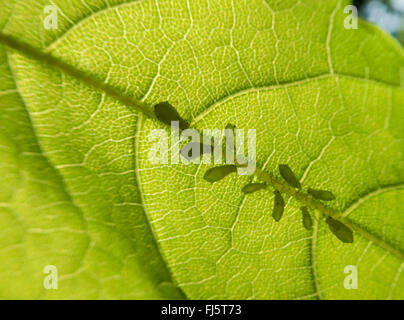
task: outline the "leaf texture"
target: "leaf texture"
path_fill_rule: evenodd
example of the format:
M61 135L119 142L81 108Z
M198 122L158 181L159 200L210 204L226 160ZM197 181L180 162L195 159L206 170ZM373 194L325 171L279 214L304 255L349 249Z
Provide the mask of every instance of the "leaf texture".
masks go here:
M404 299L404 231L401 205L404 198L404 91L399 72L404 66L404 50L392 39L374 27L361 22L358 30L344 30L344 7L349 1L202 0L198 1L53 1L61 9L59 28L55 31L45 30L42 25L44 0L34 2L1 0L5 9L0 15L0 26L3 32L50 52L61 60L121 90L122 94L151 105L168 100L194 129L223 129L227 123L257 132L257 165L281 181L277 165L286 163L291 167L302 185L333 191L337 199L328 205L356 226L354 244L343 244L330 232L325 222L314 218L312 231L304 229L301 220L300 201L289 194L282 219L277 223L272 219L273 195L263 191L246 195L240 190L254 178L230 175L212 185L202 178L209 165L152 165L148 159L150 130L163 127L158 121L147 117L53 68L1 47L0 118L0 188L2 192L0 200L0 259L7 262L1 265L0 298L122 298L261 299ZM57 265L60 275L59 289L53 292L42 289L44 265ZM360 280L358 290L345 290L345 265L357 265Z

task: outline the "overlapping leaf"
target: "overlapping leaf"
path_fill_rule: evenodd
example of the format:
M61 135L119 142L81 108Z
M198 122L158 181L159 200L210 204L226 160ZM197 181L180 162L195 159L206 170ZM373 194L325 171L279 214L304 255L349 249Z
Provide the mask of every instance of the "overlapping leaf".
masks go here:
M213 185L203 179L208 165L152 165L148 158L150 130L161 127L161 123L143 116L50 67L2 49L1 98L2 201L1 270L0 295L4 297L143 298L180 297L172 283L176 282L189 298L231 298L246 299L291 298L404 298L403 259L395 253L404 251L402 210L404 170L403 111L404 91L400 82L400 70L404 65L403 49L390 38L371 26L361 23L358 30L344 30L344 9L348 1L229 1L109 1L72 1L55 1L61 10L59 30L46 31L42 25L44 1L2 1L6 9L0 20L4 32L51 52L62 60L120 89L122 93L152 104L168 100L192 126L199 129L223 128L230 122L238 128L257 129L257 165L282 180L277 172L278 164L289 164L302 185L333 191L337 200L330 205L357 226L354 244L343 244L330 233L325 222L314 218L311 231L303 227L299 201L288 196L282 220L277 224L271 217L274 196L269 187L247 195L241 190L253 178L230 175ZM58 266L61 277L58 291L52 292L42 290L43 267L49 264ZM357 265L359 273L359 290L346 290L343 286L345 265ZM11 275L16 269L20 273L17 280Z

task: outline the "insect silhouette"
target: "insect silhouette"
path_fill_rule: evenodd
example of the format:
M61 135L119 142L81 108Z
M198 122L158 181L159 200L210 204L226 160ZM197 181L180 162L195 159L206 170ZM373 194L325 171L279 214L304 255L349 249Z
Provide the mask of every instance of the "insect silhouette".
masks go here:
M313 224L312 219L308 210L307 207L301 207L302 217L302 221L303 225L307 230L311 230Z
M263 183L251 183L246 185L242 188L242 192L244 192L246 194L250 194L263 189L267 188L267 185Z
M213 183L221 180L231 173L236 172L237 168L235 165L223 165L221 166L217 166L210 169L206 171L204 175L204 179L209 182Z
M276 190L274 192L275 197L274 198L274 204L273 211L272 215L275 220L275 221L279 222L282 217L284 210L285 206L285 202L280 192Z
M352 230L339 221L336 220L330 217L326 218L326 222L329 226L329 228L334 235L340 240L344 243L352 243L353 241L353 234Z
M167 102L163 102L155 105L155 112L157 119L170 126L172 121L178 121L180 129L184 130L189 127L189 123L182 118L173 106ZM353 233L351 229L341 222L328 216L326 220L330 230L338 239L344 243L353 243ZM203 177L207 182L214 183L220 181L230 174L237 171L237 165L233 164L215 166L207 170ZM211 146L200 143L196 147L190 143L181 150L181 154L188 159L193 159L205 153L211 152ZM294 188L301 189L301 184L292 170L287 164L279 164L278 169L280 174L287 183ZM274 190L274 204L272 214L275 221L279 222L283 215L285 208L285 202L280 190ZM318 200L325 201L332 201L336 199L335 195L330 191L326 190L316 189L309 187L307 193ZM249 183L242 188L243 194L251 194L267 188L267 183ZM313 222L308 208L304 206L300 208L302 213L302 223L304 228L308 230L312 230ZM227 123L226 130L234 130L235 126ZM194 149L200 149L196 156L189 152Z
M282 165L279 165L279 171L281 175L284 179L287 182L292 186L296 188L300 188L301 186L300 182L297 179L295 175L288 165L284 164L280 164Z
M155 105L154 108L157 119L167 125L171 126L172 122L173 122L177 121L179 124L179 128L182 130L189 128L189 123L181 117L176 109L168 102L162 102Z
M324 190L320 190L316 189L308 188L308 193L314 197L320 200L326 201L330 201L335 200L335 197L333 193L329 191Z

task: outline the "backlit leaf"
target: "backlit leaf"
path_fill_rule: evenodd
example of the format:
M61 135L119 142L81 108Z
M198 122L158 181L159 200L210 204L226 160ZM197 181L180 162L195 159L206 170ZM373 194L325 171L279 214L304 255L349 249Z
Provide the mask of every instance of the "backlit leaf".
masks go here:
M125 99L120 100L54 68L0 45L0 298L86 299L153 299L164 298L219 299L404 299L404 235L402 207L404 200L404 131L403 48L392 38L372 25L360 21L357 29L346 29L344 8L352 2L347 0L247 0L180 0L138 1L116 0L0 0L0 30L5 33L39 48L86 74L90 79L113 86ZM310 196L304 205L286 181L279 178L278 183L288 190L282 221L278 223L271 217L275 199L269 189L247 195L241 191L252 179L235 173L217 183L209 184L202 177L213 164L154 164L149 161L150 133L156 129L170 130L167 126L121 101L139 100L154 114L154 106L168 100L183 121L181 128L222 129L231 122L239 129L256 129L257 167L277 177L279 164L289 164L303 185L335 192L336 201L324 203L355 227L353 244L343 244L330 230L336 225L314 220L310 232L302 226L300 207L306 206L311 213L318 207L308 205L318 200ZM43 290L44 269L47 265L57 266L60 279L58 290ZM59 6L58 29L44 29L44 7L51 4ZM357 290L345 290L346 265L358 265L359 285ZM178 115L162 116L166 106L156 114L166 124ZM169 141L170 152L178 145Z

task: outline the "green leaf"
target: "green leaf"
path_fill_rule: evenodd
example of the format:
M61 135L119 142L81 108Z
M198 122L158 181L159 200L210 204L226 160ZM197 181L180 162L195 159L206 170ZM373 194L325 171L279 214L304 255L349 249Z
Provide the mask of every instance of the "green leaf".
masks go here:
M100 157L88 154L88 162L82 166L59 165L59 161L47 156L45 149L52 145L57 148L57 143L40 145L40 134L34 126L33 114L29 114L28 105L23 99L22 91L13 72L12 61L14 54L1 46L0 51L0 191L0 258L3 262L0 267L0 299L98 299L152 299L183 298L162 259L146 216L137 185L133 161L130 157L132 145L131 140L123 137L119 138L122 128L132 128L136 121L137 116L127 110L119 110L121 120L114 129L109 123L107 132L97 132L93 139L106 142L95 146L93 140L76 128L72 128L70 120L65 121L71 131L72 141L54 153L66 153L66 161L80 155L87 148L94 146L95 153L101 152ZM0 26L9 13L28 15L30 20L40 15L46 2L2 1L1 6L7 10L0 15ZM58 290L45 290L43 284L45 275L44 267L48 265L56 265L59 277ZM83 97L82 111L98 99L107 98L91 91L84 92L79 90ZM86 141L79 148L76 144L80 136ZM57 77L62 76L49 69L45 69ZM58 92L48 87L50 96ZM80 116L83 120L89 113L85 112ZM18 22L11 18L8 25ZM61 167L70 168L65 172ZM67 24L63 29L67 31Z
M374 27L360 21L358 30L344 29L344 6L350 2L309 0L193 1L53 0L60 9L58 30L43 29L44 8L50 1L1 0L0 27L3 33L42 49L75 70L81 70L87 78L64 72L57 65L36 61L8 48L0 47L0 153L0 220L1 298L181 298L183 291L187 298L236 299L404 299L404 234L402 208L404 197L404 92L400 77L404 62L403 49L391 38ZM182 164L156 165L149 161L150 131L167 127L144 114L160 101L168 101L191 127L198 129L222 129L230 122L240 129L255 129L257 134L257 177L287 195L283 219L278 223L272 219L273 197L269 191L245 195L241 190L252 178L235 174L213 184L202 179L209 165ZM355 243L345 245L331 233L326 222L315 219L311 232L302 227L300 209L302 205L318 213L332 217L354 231ZM288 185L278 175L278 164L288 163L304 186L333 190L337 199L325 205ZM58 290L45 290L43 268L47 265L57 265L60 276ZM345 268L348 264L358 266L359 286L357 290L344 289Z

